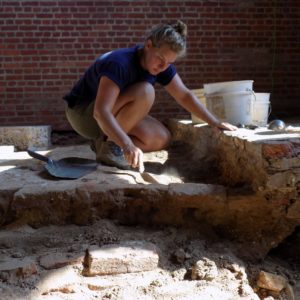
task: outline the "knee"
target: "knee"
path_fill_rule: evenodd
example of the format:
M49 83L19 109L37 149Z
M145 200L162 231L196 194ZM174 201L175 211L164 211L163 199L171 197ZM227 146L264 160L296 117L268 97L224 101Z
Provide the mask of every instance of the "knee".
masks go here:
M156 151L164 149L170 144L171 140L171 134L167 128L164 128L154 133L151 139L148 139L151 141L149 147L149 148L153 148L152 151Z
M154 102L155 98L155 92L154 88L151 83L145 82L140 82L139 84L138 82L136 97L138 101L142 101L147 104L151 106Z
M162 149L164 149L170 144L171 140L171 135L170 131L166 128L160 132L158 139L159 148Z

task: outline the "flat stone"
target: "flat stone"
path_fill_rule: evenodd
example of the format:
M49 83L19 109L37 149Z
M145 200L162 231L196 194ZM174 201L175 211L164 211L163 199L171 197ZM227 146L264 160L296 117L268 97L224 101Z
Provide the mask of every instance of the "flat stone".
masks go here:
M268 179L266 182L266 187L269 189L278 189L287 187L295 187L295 186L297 182L297 177L295 173L291 170L288 170L288 171L276 173L268 177Z
M300 161L299 157L295 157L291 158L283 158L279 160L272 160L270 163L270 167L275 171L283 171L296 168L300 168Z
M25 150L28 148L34 148L37 150L48 149L51 145L51 126L47 125L41 126L0 126L0 145L13 145L20 150Z
M73 257L69 255L71 254L65 253L51 253L41 257L39 261L40 265L47 270L60 268L69 265L80 263L83 261L83 255L75 256Z
M14 145L3 145L1 146L0 147L0 155L5 155L9 153L13 153L15 150L15 149Z
M87 251L83 274L88 276L120 274L125 273L148 271L154 270L158 265L159 257L156 248L154 244L141 241L131 241L126 243L105 245L105 246Z
M10 259L10 260L6 262L0 263L0 278L4 281L12 281L28 277L38 273L36 264L34 260L30 258L25 258L23 259Z
M217 198L220 200L225 200L226 198L226 189L224 186L218 185L208 184L192 183L178 184L174 183L169 185L168 194L171 196L180 195L181 197L186 196L193 197L197 197L198 200L200 196L203 200L205 197L212 198Z

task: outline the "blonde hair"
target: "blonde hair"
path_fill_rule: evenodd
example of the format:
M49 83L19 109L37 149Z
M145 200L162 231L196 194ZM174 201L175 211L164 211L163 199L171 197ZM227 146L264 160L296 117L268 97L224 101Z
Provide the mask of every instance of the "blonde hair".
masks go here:
M180 56L184 55L186 51L186 46L187 26L181 21L177 21L174 25L165 24L161 24L154 27L150 32L146 38L146 40L151 40L154 47L160 48L161 46L166 45L173 51Z

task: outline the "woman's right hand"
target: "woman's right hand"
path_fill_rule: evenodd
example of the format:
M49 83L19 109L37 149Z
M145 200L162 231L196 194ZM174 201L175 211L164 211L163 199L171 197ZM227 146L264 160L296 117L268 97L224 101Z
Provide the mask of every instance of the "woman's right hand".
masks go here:
M132 143L133 144L128 145L124 148L123 149L125 158L128 162L133 168L139 168L139 172L143 172L144 170L143 152L142 151L141 149L137 147Z

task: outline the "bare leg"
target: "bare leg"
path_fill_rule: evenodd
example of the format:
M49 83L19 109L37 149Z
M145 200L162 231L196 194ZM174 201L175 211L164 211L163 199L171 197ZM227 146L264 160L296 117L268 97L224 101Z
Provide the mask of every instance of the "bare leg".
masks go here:
M113 109L113 113L123 129L132 139L135 145L145 152L160 150L167 146L170 140L170 133L166 127L162 123L148 115L154 101L155 95L154 89L152 85L146 82L140 82L129 87L118 99Z
M135 145L145 152L156 151L163 149L168 145L171 139L171 135L168 129L160 122L154 118L148 115L138 124L129 132L130 138L131 137Z
M148 114L154 102L155 96L154 89L152 85L146 82L142 82L129 86L118 98L112 112L120 125L125 132L128 133Z

